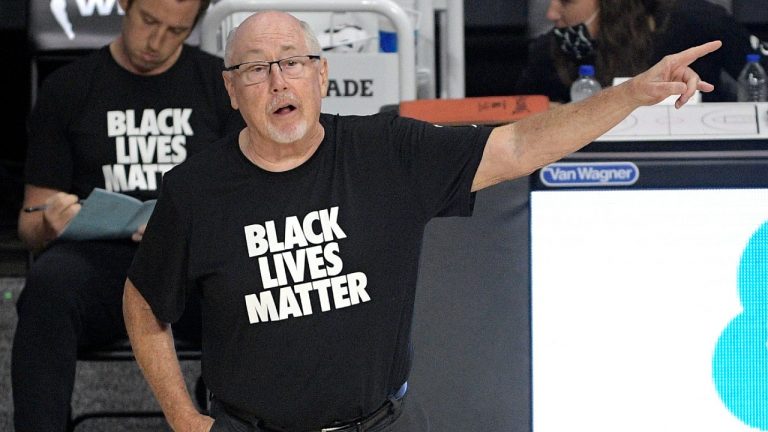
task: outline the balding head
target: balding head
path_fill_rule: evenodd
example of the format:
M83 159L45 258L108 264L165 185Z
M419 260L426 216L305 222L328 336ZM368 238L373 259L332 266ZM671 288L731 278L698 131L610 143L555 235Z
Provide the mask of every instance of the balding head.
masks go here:
M312 54L319 54L321 50L319 42L315 34L307 23L298 19L291 14L279 11L260 11L254 13L246 19L238 26L231 30L228 35L224 55L225 65L229 66L238 62L234 57L238 46L242 40L267 29L273 27L289 32L300 35L306 48L306 52Z

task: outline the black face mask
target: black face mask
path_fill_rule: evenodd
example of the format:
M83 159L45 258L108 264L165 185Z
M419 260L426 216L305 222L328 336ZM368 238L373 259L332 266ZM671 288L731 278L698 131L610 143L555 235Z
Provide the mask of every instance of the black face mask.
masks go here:
M560 28L554 28L553 31L556 41L560 50L573 60L580 61L585 58L591 57L595 52L597 41L591 38L586 23L581 23L577 25Z

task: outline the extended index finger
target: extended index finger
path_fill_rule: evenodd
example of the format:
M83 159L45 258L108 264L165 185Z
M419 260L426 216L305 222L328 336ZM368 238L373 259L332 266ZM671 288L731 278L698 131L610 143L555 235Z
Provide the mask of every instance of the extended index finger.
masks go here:
M718 49L722 46L722 42L719 40L715 40L696 46L692 47L673 55L674 62L675 66L688 66L699 58L704 56Z

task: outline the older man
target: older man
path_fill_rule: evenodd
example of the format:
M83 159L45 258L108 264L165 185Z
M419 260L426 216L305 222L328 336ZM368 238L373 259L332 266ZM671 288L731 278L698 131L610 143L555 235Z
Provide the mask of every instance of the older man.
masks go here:
M232 34L226 51L224 79L233 106L240 111L248 127L224 141L219 149L188 161L167 174L161 196L127 280L124 295L124 312L134 350L144 373L174 430L235 430L270 431L419 431L429 429L405 395L410 364L410 332L421 242L425 224L435 216L471 216L474 191L524 175L583 146L612 127L638 106L653 104L672 94L679 94L678 106L684 104L695 90L712 91L712 85L700 81L688 64L721 46L717 41L673 55L627 83L586 100L499 128L439 127L385 113L369 116L334 116L321 113L321 100L328 87L328 66L310 29L287 13L268 11L252 15ZM192 404L174 356L170 324L181 316L185 299L196 288L203 296L203 368L206 382L213 394L211 418L197 412Z

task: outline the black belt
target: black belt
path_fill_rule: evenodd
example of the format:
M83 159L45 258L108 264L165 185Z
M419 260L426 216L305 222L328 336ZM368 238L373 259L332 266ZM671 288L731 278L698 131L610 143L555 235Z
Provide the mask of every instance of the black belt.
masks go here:
M395 418L400 414L402 400L407 391L407 380L384 404L370 414L349 422L331 425L317 430L307 431L308 432L364 432L369 430L391 416ZM261 420L257 418L254 415L218 401L228 414L248 422L254 422L259 429L265 432L288 432L283 429L266 424Z

